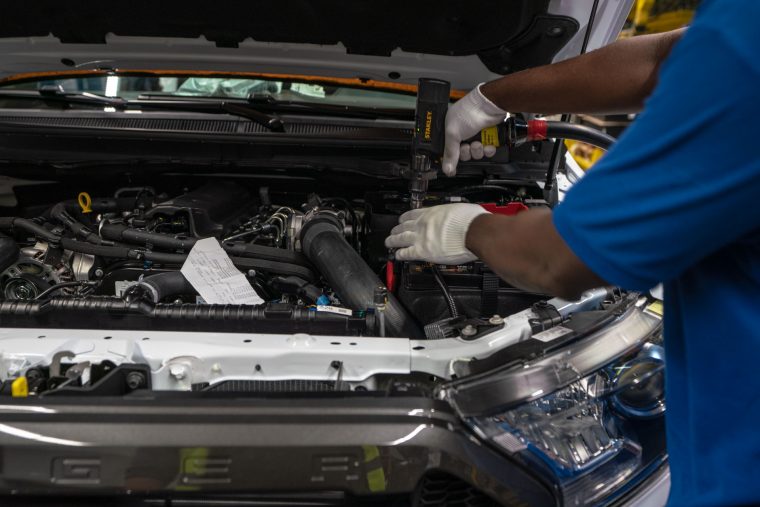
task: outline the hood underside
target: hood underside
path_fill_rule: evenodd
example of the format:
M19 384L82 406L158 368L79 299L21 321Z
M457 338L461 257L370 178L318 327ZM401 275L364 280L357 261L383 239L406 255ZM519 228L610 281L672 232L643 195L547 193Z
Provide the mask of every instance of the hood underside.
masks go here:
M482 81L577 54L592 9L593 0L527 0L424 2L361 2L288 0L253 2L235 1L220 3L136 2L115 10L109 3L64 4L47 0L28 4L6 6L0 26L0 79L24 73L96 69L195 70L226 72L273 72L415 83L422 75L450 80L455 88L468 89ZM617 35L633 0L600 0L588 49L606 44Z

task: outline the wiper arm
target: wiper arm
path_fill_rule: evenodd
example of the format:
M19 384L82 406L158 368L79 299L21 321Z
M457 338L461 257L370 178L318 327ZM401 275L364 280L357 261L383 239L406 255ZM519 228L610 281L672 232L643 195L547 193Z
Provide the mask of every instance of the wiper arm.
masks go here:
M122 109L127 105L128 101L119 97L108 97L87 92L65 92L59 84L58 86L45 86L38 90L8 90L0 89L0 98L9 99L34 100L38 100L68 104L77 104L108 107L113 107L118 109Z
M143 96L135 100L128 100L118 97L108 97L87 92L65 92L61 86L48 86L37 90L6 90L0 89L0 99L8 99L33 100L66 104L74 104L105 107L112 107L117 110L138 109L143 110L147 109L160 110L185 111L212 113L225 113L245 118L253 121L272 131L279 132L284 132L284 123L276 116L267 114L258 110L255 106L242 102L219 100L208 101L204 100L147 99Z
M321 102L298 101L288 100L278 100L269 95L259 96L250 95L248 99L248 103L256 105L263 109L283 111L302 112L306 111L315 113L332 114L346 116L368 118L373 118L388 117L407 120L414 118L414 111L410 109L398 108L385 108L349 105L336 104Z
M129 101L127 105L146 109L184 111L212 113L225 113L245 118L253 121L272 131L279 132L285 132L284 125L281 119L275 115L270 115L261 111L256 107L247 103L233 100L219 99L177 98L165 96L158 96L159 98L147 95L140 95L138 99Z

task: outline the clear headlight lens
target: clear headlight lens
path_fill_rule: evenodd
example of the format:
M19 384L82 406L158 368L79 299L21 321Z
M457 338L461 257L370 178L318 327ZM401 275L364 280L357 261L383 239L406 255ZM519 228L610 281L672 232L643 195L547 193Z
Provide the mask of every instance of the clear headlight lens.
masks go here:
M664 356L661 346L647 343L637 350L593 373L551 394L493 416L470 418L470 422L479 433L507 452L523 460L532 467L546 474L561 487L565 505L589 505L599 502L648 465L652 457L641 437L641 431L651 431L651 425L664 411Z

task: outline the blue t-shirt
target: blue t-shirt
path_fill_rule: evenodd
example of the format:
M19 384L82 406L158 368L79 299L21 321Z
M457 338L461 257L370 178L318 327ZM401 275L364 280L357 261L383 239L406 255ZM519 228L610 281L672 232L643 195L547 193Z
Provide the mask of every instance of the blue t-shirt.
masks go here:
M554 225L575 254L606 281L633 290L646 290L664 282L668 451L672 474L670 505L682 506L760 504L760 27L760 0L705 0L694 21L661 68L657 89L646 103L645 110L609 153L571 190L554 212Z

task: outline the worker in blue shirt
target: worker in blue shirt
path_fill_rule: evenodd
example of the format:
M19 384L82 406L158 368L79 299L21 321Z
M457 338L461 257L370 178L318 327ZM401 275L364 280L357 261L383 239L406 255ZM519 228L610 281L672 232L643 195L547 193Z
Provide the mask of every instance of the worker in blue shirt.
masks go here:
M760 0L704 0L689 29L625 40L564 62L521 72L481 85L449 108L444 172L453 175L458 161L492 155L496 148L459 143L502 121L506 111L606 113L644 110L604 158L577 183L554 210L534 209L515 216L491 215L475 204L450 204L407 212L386 242L401 260L425 260L446 265L481 259L508 282L528 290L572 297L591 287L613 284L642 292L664 282L668 452L672 476L670 506L760 505L760 232L760 29Z

